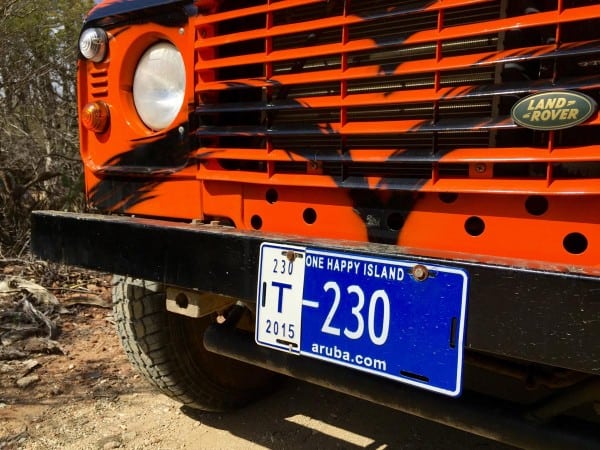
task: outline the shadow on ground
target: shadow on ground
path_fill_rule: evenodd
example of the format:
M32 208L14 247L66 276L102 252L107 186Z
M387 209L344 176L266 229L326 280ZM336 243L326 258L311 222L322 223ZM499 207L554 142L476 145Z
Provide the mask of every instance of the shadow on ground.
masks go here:
M508 450L514 448L501 444L358 399L295 380L289 380L273 395L236 412L224 414L204 413L183 407L182 412L197 421L215 428L227 431L245 440L273 450L286 448L301 449L361 448L372 449L421 449L454 450L458 448L500 450Z

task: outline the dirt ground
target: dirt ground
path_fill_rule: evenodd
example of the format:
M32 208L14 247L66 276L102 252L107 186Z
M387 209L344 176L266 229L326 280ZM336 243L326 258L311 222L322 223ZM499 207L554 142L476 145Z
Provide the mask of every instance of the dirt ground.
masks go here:
M128 363L116 335L110 307L110 277L98 274L84 275L78 274L65 280L46 280L62 306L57 321L60 333L56 339L57 348L36 348L35 344L23 349L26 354L18 359L0 359L0 449L190 449L327 449L334 448L357 449L506 449L499 444L294 380L290 380L275 394L242 410L227 414L213 414L188 411L176 402L156 392ZM4 267L5 276L12 276L16 270ZM20 276L36 276L29 272L20 270Z

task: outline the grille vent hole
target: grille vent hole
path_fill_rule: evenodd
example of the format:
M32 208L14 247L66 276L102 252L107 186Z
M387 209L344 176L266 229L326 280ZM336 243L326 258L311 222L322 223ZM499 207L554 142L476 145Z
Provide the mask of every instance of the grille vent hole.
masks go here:
M568 234L563 241L563 245L566 251L572 254L581 254L587 250L588 244L588 240L583 234L576 232Z
M454 203L458 198L458 194L454 193L440 193L439 196L440 201L444 203L449 204Z
M526 199L525 206L528 213L535 216L540 216L544 214L548 209L548 205L549 207L548 201L545 197L541 196L531 196Z
M258 230L262 228L263 222L261 217L257 215L253 215L251 219L251 226L256 230Z
M465 225L465 229L468 234L472 236L479 236L484 232L485 228L485 223L481 218L476 216L472 216L466 220Z
M312 208L306 208L303 213L303 218L306 224L312 224L316 222L317 216L317 215L316 211Z
M277 190L270 188L266 193L266 199L268 203L273 204L277 202L278 200L278 194Z

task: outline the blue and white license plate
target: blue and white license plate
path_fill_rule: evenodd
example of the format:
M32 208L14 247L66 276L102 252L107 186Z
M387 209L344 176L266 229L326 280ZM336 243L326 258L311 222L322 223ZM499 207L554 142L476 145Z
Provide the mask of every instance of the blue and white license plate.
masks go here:
M456 268L341 252L270 243L262 243L257 295L256 341L259 345L327 361L452 396L460 395L468 279L466 271Z

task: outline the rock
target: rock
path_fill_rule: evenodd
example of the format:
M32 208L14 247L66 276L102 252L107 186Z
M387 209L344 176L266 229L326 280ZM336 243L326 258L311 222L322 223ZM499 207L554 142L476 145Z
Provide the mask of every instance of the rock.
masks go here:
M16 382L17 386L20 388L25 388L39 381L39 376L37 375L31 375L20 378Z
M91 370L85 374L86 378L93 380L99 379L101 377L102 373L101 371L97 370Z
M112 440L107 442L102 446L102 450L106 450L117 449L121 447L121 443L120 442L115 440Z
M26 357L27 357L27 353L25 353L16 349L1 347L0 345L0 360L15 360L22 359Z
M27 375L35 369L40 366L40 364L37 360L33 359L30 359L23 362L21 373L21 377L25 377Z
M123 443L121 442L121 438L118 436L113 435L111 436L107 436L100 440L97 445L97 448L101 450L109 450L114 449L121 448Z
M137 433L132 431L130 432L124 432L122 435L122 439L124 442L128 442L132 441L137 437Z
M38 337L34 337L27 340L21 350L22 350L28 353L61 354L65 354L65 351L61 347L58 342L50 339Z

